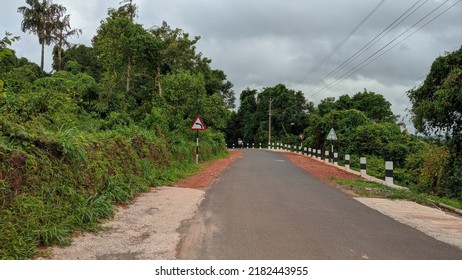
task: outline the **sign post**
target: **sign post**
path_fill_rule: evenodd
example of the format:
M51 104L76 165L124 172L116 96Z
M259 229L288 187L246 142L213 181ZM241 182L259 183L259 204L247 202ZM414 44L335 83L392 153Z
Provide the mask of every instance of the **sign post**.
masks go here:
M196 164L200 163L199 162L199 131L201 130L205 130L207 129L205 124L201 118L200 115L198 115L193 122L190 127L191 132L192 131L196 131Z
M338 139L334 129L332 127L327 137L327 140L331 140L331 153L332 157L334 153L333 142L334 141L336 141Z

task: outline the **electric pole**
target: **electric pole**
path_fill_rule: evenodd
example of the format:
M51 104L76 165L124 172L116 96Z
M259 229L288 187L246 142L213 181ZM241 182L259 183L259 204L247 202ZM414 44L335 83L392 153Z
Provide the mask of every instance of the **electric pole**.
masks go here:
M269 125L268 130L269 134L268 141L268 145L272 144L271 143L271 129L272 113L272 103L273 101L270 96L269 105Z

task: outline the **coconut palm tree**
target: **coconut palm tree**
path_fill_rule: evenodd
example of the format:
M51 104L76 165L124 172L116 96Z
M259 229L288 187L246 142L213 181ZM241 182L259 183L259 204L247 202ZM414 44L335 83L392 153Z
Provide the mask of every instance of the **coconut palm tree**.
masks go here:
M55 28L55 22L53 21L57 14L63 14L66 10L65 6L53 4L51 0L44 0L40 2L39 0L26 0L26 4L30 6L23 6L18 8L18 12L23 15L23 20L21 23L21 28L23 32L29 31L27 32L37 35L42 48L41 53L41 69L44 70L44 51L45 45L50 45L53 40L53 31Z
M62 70L62 57L63 47L70 47L71 45L67 39L73 36L82 34L82 29L71 29L70 24L70 15L58 14L55 23L55 27L53 31L53 39L56 45L57 54L58 62L55 67L57 71Z

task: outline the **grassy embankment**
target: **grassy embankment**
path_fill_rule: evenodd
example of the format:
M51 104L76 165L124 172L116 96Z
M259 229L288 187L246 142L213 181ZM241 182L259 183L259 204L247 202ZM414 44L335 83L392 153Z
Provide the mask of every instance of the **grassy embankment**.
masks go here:
M32 259L41 253L39 246L62 245L70 244L72 235L78 231L97 231L101 221L112 217L116 204L129 204L134 196L154 186L167 185L200 169L193 161L195 149L193 141L180 136L167 137L136 126L126 127L121 126L115 129L87 131L76 129L38 132L2 118L2 129L0 154L0 259ZM221 134L206 131L201 138L201 159L206 160L226 155Z
M394 189L374 182L370 182L362 179L348 180L344 180L332 178L330 179L341 186L350 190L361 196L395 199L404 199L416 202L424 205L433 206L440 204L447 205L462 210L462 201L455 199L441 197L422 192L416 184L414 184L411 175L400 169L394 169L394 183L408 188L408 190L404 190ZM377 157L373 157L369 156L367 159L367 174L383 180L385 172L385 164L384 160ZM358 156L352 156L351 167L354 170L359 171L360 169ZM339 163L343 165L343 162Z

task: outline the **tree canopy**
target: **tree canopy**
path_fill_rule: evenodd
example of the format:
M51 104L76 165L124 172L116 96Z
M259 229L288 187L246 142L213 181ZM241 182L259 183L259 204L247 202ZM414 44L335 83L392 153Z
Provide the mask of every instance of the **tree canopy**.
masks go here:
M448 165L441 168L446 172L439 181L444 181L446 195L455 196L462 196L462 86L462 47L454 52L448 52L443 56L436 58L431 67L430 71L422 85L409 91L408 94L412 104L411 112L413 116L413 122L417 130L428 135L442 135L446 136L446 146L450 149Z
M55 4L50 0L26 0L27 6L20 6L17 11L23 15L23 20L21 24L21 28L23 32L29 31L27 32L37 35L41 48L41 69L44 70L44 49L45 45L49 45L54 42L58 48L58 53L59 55L64 45L68 45L67 38L82 32L78 29L71 29L70 24L70 15L65 15L66 9L63 5Z
M413 121L417 131L431 134L433 132L445 134L449 136L460 137L462 130L462 47L458 50L453 52L447 53L443 56L437 58L432 65L430 71L422 85L409 91L408 94L412 104Z

